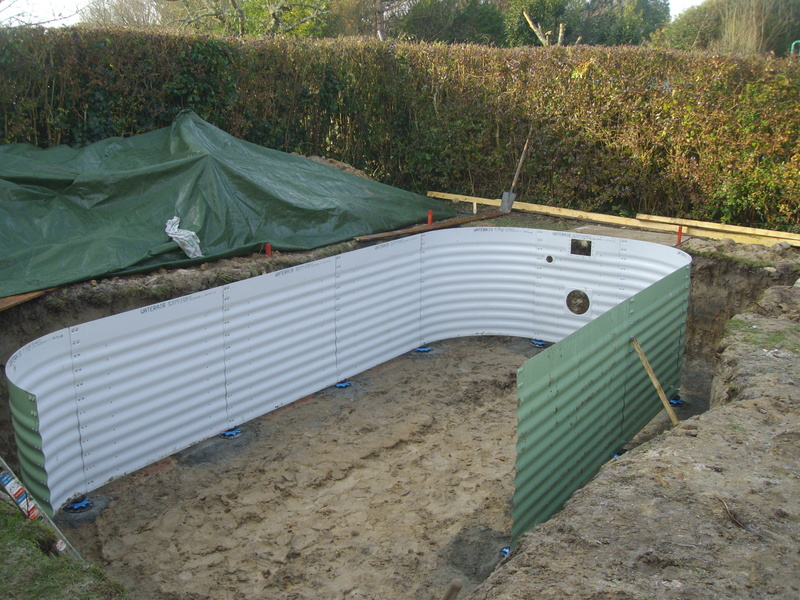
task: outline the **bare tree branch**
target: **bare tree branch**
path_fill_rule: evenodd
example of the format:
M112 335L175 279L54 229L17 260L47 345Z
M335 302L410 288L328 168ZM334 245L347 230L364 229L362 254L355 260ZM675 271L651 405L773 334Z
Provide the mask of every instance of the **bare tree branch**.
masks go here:
M61 13L57 13L53 9L51 17L43 18L35 16L30 12L24 9L25 3L19 0L0 0L0 26L8 27L23 26L46 26L59 23L75 17L80 14L80 10L65 15Z
M549 34L543 33L541 27L537 24L535 24L527 12L523 10L523 15L529 25L539 40L543 47L547 47L550 45L549 38Z

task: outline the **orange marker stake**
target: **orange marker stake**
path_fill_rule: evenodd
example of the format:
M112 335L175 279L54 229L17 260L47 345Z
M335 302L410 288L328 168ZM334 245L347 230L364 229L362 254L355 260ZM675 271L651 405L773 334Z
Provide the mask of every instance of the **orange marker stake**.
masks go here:
M682 239L682 226L680 226L678 227L677 238L677 244L675 245L681 245Z
M428 225L432 225L433 221L433 212L434 211L430 210L428 212L428 219L427 223Z
M268 257L272 257L272 251L271 244L267 243L265 246L265 252Z

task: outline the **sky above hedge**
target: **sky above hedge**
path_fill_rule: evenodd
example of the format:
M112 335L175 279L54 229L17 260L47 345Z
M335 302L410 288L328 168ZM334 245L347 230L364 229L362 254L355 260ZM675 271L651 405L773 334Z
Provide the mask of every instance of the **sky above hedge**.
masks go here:
M0 9L0 20L4 20L16 14L23 12L31 16L35 21L44 22L52 21L53 26L69 25L77 23L79 18L78 12L89 3L89 0L16 0L10 7L4 10ZM703 0L670 0L671 14L673 18L688 8L700 4ZM5 0L10 3L14 0Z

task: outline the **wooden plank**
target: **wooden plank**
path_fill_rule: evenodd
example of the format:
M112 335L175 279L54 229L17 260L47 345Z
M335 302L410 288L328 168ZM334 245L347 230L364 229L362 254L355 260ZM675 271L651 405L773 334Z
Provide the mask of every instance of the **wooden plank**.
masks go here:
M669 416L673 426L678 425L679 421L666 396L665 393L641 347L636 338L632 337L630 340L644 367L652 383L656 390L663 405Z
M464 202L494 206L501 206L501 199L496 200L464 195L446 193L444 192L428 191L426 196L430 197L449 200L453 201Z
M430 225L419 225L404 229L385 232L356 237L353 240L360 242L379 240L425 232L435 230L443 229L471 222L492 219L509 214L499 211L482 215L478 215L454 219L447 221L437 222Z
M516 202L514 208L531 212L548 215L614 225L628 227L651 229L662 231L677 232L678 227L669 224L644 222L636 219L575 210L521 202Z
M800 247L800 235L744 227L719 225L705 222L640 214L635 219L522 202L514 202L513 209L562 218L575 219L612 225L677 233L679 227L683 227L683 235L713 239L731 239L738 243L751 244L760 244L770 246L781 241L786 242L795 247ZM429 191L428 196L447 200L494 206L500 206L501 200L491 199ZM766 232L771 235L762 235Z
M50 288L48 289L35 291L17 295L0 298L0 311L5 310L38 297L57 288Z
M677 218L665 217L654 215L642 214L638 214L637 218L641 220L679 225L687 227L692 227L700 229L711 229L717 231L748 235L764 238L779 238L779 240L794 240L800 242L800 234L740 226L731 225Z
M563 218L567 218L607 224L672 232L677 232L679 226L657 222L647 222L635 219L549 206L522 202L514 202L513 209ZM489 199L430 191L426 194L430 197L455 201L477 203L492 206L501 206L501 200Z
M713 229L690 227L686 226L683 230L684 235L713 239L730 239L738 243L747 244L759 244L767 246L771 246L780 242L785 242L794 247L800 247L800 241L791 239L783 239L771 237L766 237L733 233L726 231L721 231Z

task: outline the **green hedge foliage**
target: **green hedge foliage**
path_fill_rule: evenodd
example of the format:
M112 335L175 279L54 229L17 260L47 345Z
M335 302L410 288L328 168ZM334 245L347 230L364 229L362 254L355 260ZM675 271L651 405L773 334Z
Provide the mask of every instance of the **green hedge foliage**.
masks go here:
M739 58L629 47L492 48L487 46L406 44L362 39L306 40L274 38L250 41L117 30L0 29L0 103L3 143L28 142L43 147L59 144L81 145L110 136L127 136L168 125L179 111L189 108L208 121L241 138L283 151L330 156L365 170L382 181L416 191L436 190L495 198L508 189L528 131L533 126L531 149L516 190L519 200L625 215L642 212L800 231L800 65L797 61L765 58Z

